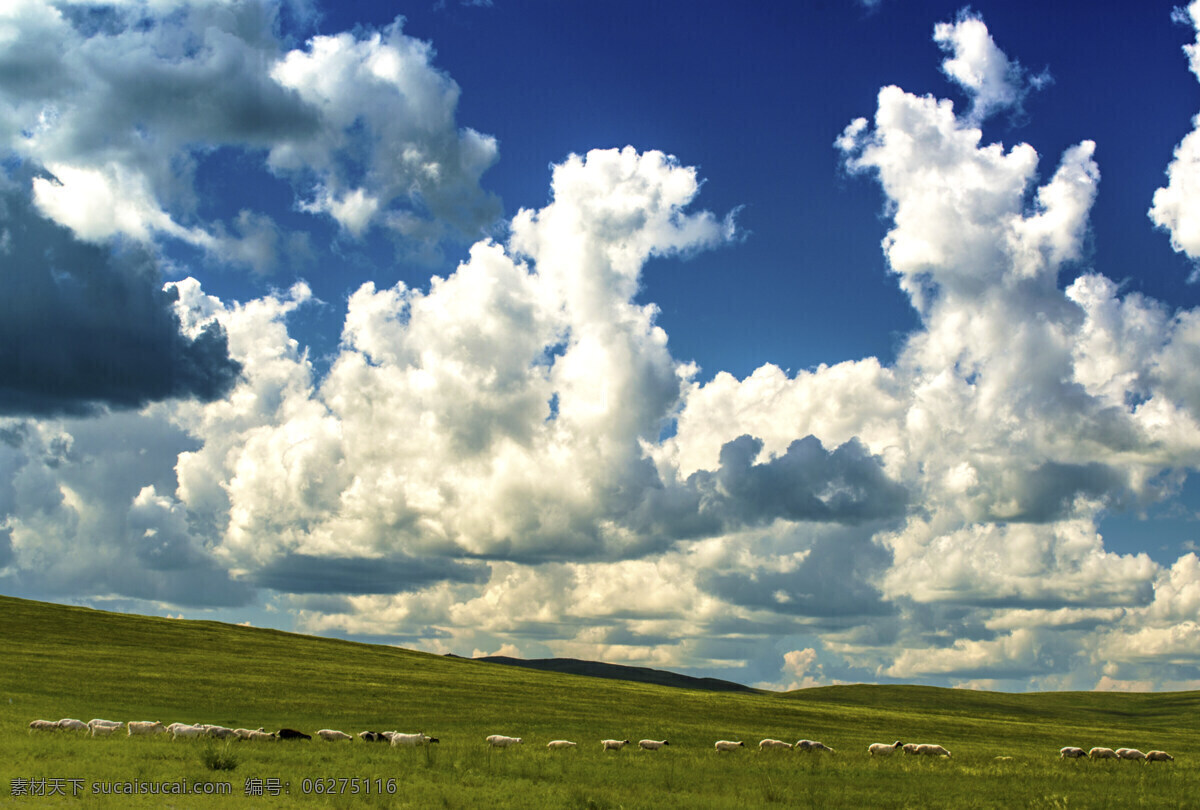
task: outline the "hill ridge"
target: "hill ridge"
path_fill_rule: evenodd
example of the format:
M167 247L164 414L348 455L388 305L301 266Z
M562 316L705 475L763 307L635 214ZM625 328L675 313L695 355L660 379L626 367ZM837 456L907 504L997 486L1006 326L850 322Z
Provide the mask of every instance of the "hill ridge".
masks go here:
M758 693L763 691L739 683L715 678L690 676L667 670L564 657L536 659L524 659L507 656L492 655L470 659L479 661L559 673L653 684L678 688L686 688L718 692Z

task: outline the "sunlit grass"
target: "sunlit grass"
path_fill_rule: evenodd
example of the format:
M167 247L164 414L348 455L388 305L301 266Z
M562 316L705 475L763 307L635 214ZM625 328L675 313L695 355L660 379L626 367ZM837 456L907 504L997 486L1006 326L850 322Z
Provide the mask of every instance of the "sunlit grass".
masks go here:
M232 798L168 797L172 807L241 805L335 807L772 807L1200 807L1200 750L1194 732L1200 693L1134 695L1083 693L1018 695L896 686L831 687L782 695L713 693L532 671L382 647L217 624L119 615L0 597L0 632L8 659L0 675L0 800L8 800L14 779L81 779L87 807L163 807L163 796L106 796L92 791L93 784L145 781L231 784ZM439 745L406 750L355 741L216 744L213 751L234 760L234 770L213 770L206 762L206 741L30 732L28 721L64 717L204 722L253 728L425 731L443 740ZM1176 754L1175 764L1059 761L1057 751L1062 745L1161 748ZM897 740L942 743L955 754L950 760L868 757L867 744ZM832 755L758 751L763 737L819 739L838 750ZM663 751L600 751L601 738L670 739ZM524 737L524 747L492 751L482 740L492 732ZM711 748L715 739L744 739L747 749L720 755ZM279 785L279 797L246 796L247 784ZM550 752L544 744L555 737L576 740L579 749ZM67 799L37 799L35 806L82 805Z

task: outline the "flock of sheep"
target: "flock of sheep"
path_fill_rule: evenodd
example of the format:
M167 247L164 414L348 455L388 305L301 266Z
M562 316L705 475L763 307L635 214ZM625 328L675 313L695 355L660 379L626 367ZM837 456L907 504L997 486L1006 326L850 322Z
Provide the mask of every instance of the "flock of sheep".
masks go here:
M267 732L263 729L232 729L217 725L173 723L168 726L156 721L131 721L127 723L98 719L87 722L68 718L57 721L35 720L29 724L30 730L51 731L65 730L88 731L93 737L111 735L124 726L128 736L170 734L172 739L202 737L256 741L271 741L293 739L311 740L313 736L293 729L284 728L274 732ZM1146 762L1173 761L1174 757L1164 751L1154 750L1146 753L1130 748L1115 749L1096 747L1089 750L1069 746L1060 749L1060 759L1126 759ZM892 744L874 743L867 748L871 757L888 756L898 751L919 756L952 757L951 753L941 745L904 743L898 740ZM390 731L382 732L364 731L356 735L365 742L385 742L398 747L409 747L439 743L438 739L420 732L413 734ZM811 752L835 750L821 742L805 739L792 743L770 738L759 741L759 751L783 749ZM491 735L485 738L490 747L505 748L523 744L523 738L501 735ZM334 729L322 729L314 732L319 738L332 742L353 740L351 735ZM718 753L732 751L745 747L742 741L719 740L713 746ZM641 750L658 750L670 744L667 740L642 739L637 744ZM632 743L628 740L605 739L600 742L603 751L619 750ZM546 743L549 750L566 750L578 747L575 741L559 739ZM1012 757L996 757L1004 761Z
M1060 759L1077 759L1081 758L1098 759L1126 759L1146 762L1165 761L1174 761L1174 757L1165 751L1155 750L1144 753L1137 749L1125 748L1114 749L1103 747L1094 747L1085 752L1082 748L1068 746L1060 749Z

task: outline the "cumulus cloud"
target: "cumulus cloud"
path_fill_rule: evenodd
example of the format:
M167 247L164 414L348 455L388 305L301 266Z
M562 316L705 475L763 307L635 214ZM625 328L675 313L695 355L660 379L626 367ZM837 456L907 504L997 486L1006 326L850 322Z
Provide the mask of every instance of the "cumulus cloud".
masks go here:
M918 505L899 528L877 529L873 539L884 553L866 581L906 622L896 633L825 632L825 647L859 663L892 658L877 671L886 677L986 677L992 668L1009 679L1046 678L1056 668L1072 668L1070 648L1114 625L1127 626L1169 586L1150 557L1109 553L1095 527L1104 510L1130 509L1169 496L1180 484L1179 469L1197 462L1195 395L1182 372L1196 346L1192 312L1173 313L1137 294L1125 296L1105 277L1084 272L1064 291L1057 283L1061 268L1084 260L1088 216L1101 177L1088 140L1066 150L1049 181L1035 187L1038 157L1032 146L984 144L977 121L989 111L1020 102L1017 68L996 48L980 18L966 15L936 31L951 56L945 72L968 89L977 103L967 115L956 115L950 103L888 87L880 91L875 118L854 120L836 142L850 171L876 177L888 200L890 229L882 244L888 263L923 319L890 369L870 359L788 376L768 365L741 381L724 374L688 390L675 434L654 456L661 467L711 469L741 433L762 437L764 447L778 454L798 435L842 443L854 436ZM948 625L966 636L947 646L923 647Z
M425 211L469 236L477 236L500 215L499 200L479 190L479 178L499 157L495 139L469 128L458 129L453 118L460 91L454 80L432 67L433 47L403 34L403 17L383 29L360 39L348 33L312 38L304 50L291 50L272 66L270 76L281 86L293 91L320 114L320 130L315 136L289 139L273 146L268 161L277 171L315 173L317 181L314 197L303 205L305 210L328 213L356 237L396 201L407 208ZM362 175L364 183L356 184L355 175Z
M1028 78L1018 62L1010 60L994 41L981 17L964 9L953 23L940 23L935 26L934 40L947 55L942 68L947 77L964 89L973 102L967 118L977 124L998 110L1013 109L1019 112L1023 100L1030 88L1039 88L1049 81L1048 72Z
M821 685L820 674L821 666L817 664L818 654L814 648L809 647L799 650L792 650L783 654L784 662L782 670L786 679L791 679L782 691L791 691L797 689L817 687Z
M248 381L229 401L195 414L204 449L180 462L182 500L232 514L219 548L239 565L261 565L283 554L329 557L427 554L536 559L640 554L672 539L639 536L626 523L657 477L639 442L654 440L679 395L683 373L665 349L666 336L654 323L655 308L633 303L641 264L652 254L688 251L724 240L730 227L705 212L682 213L698 187L693 171L658 153L639 154L628 148L572 158L555 170L554 201L541 211L518 214L511 249L481 241L455 273L423 292L400 285L382 291L369 282L350 297L340 353L326 378L318 383L307 360L288 339L283 317L303 300L303 293L231 309L188 286L180 303L191 311L208 312L227 329L233 354L244 360ZM871 460L849 449L834 457L848 476L816 504L834 515L866 507L857 488L881 482L854 477ZM250 414L231 406L259 385ZM528 256L536 271L514 259L513 253ZM228 482L217 492L211 480Z
M173 466L179 454L196 446L158 410L151 413L109 413L86 419L54 420L4 420L7 429L16 437L0 454L5 489L0 497L0 517L9 540L10 554L0 580L6 593L46 598L75 598L82 593L98 597L118 595L152 602L199 607L244 605L253 599L253 589L235 581L191 528L183 509L161 493L174 491Z
M900 653L892 664L880 673L890 677L906 679L933 674L942 674L960 677L992 677L1010 675L1024 676L1049 670L1050 664L1043 655L1038 632L1028 629L1021 629L992 640L957 639L948 647L924 649L907 649Z
M245 264L260 272L267 266L263 214L249 211L230 223L205 218L196 190L196 171L218 148L232 148L293 184L299 209L334 218L353 237L377 223L409 222L403 240L420 230L424 241L435 243L450 232L474 239L499 216L499 201L479 187L479 178L498 158L495 139L454 123L459 87L433 64L433 48L402 33L402 17L381 31L313 37L304 48L286 50L277 33L283 9L275 3L204 0L174 4L116 4L89 10L51 0L23 0L0 11L0 39L6 43L0 78L0 144L45 173L32 181L38 209L83 240L98 242L119 236L145 242L180 240L226 262Z
M1168 184L1155 192L1148 214L1155 225L1169 232L1172 248L1195 261L1200 259L1200 198L1200 114L1193 121L1193 131L1187 134L1175 149L1174 156L1166 171ZM1200 79L1200 2L1194 1L1184 9L1177 9L1173 17L1178 22L1188 24L1196 30L1196 42L1183 47L1188 58L1190 70ZM1200 271L1194 270L1189 280L1194 282L1200 277Z

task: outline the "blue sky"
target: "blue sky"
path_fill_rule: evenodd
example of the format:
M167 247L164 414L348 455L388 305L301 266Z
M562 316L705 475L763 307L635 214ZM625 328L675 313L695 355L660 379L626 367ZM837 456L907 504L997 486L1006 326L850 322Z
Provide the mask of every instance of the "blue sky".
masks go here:
M758 10L721 3L311 3L23 0L0 12L0 290L5 352L0 376L0 590L17 595L168 615L240 621L462 654L568 655L663 667L779 688L843 681L898 681L1006 689L1171 689L1200 685L1200 484L1200 309L1200 134L1190 139L1200 102L1196 10L1151 2L1109 12L1071 3L824 2Z

